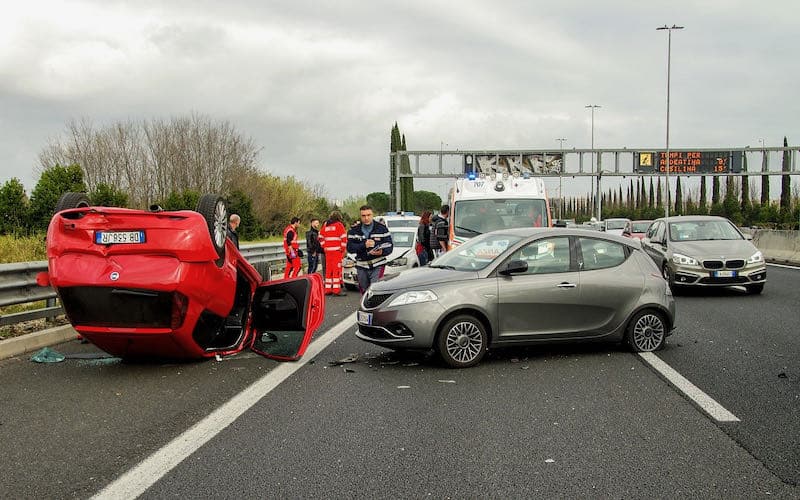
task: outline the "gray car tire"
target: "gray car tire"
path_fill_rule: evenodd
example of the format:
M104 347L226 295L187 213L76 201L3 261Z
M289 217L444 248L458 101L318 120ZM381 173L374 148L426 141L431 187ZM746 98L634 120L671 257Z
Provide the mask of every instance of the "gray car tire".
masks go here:
M626 340L631 349L635 352L651 352L661 349L664 345L667 333L667 326L662 313L652 309L648 309L637 312L631 320L628 325L626 333Z
M488 341L488 335L482 322L474 316L466 314L461 314L451 318L443 324L439 331L436 342L439 355L448 366L455 368L465 368L473 366L479 363L486 353Z

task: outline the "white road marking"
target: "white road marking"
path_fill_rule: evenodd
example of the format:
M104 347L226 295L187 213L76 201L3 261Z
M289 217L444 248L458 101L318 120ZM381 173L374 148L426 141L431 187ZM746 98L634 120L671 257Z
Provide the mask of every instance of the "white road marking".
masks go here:
M355 311L317 339L312 342L303 357L298 361L281 363L267 374L179 436L107 486L91 498L98 499L135 499L175 467L228 426L286 379L312 359L339 337L355 323Z
M788 265L773 263L767 263L768 266L790 269L796 269L794 270L800 269L800 266L792 265Z
M684 393L714 419L721 422L738 422L741 420L709 396L653 353L649 352L642 352L638 355L643 359L653 368L660 373L671 383L678 389Z

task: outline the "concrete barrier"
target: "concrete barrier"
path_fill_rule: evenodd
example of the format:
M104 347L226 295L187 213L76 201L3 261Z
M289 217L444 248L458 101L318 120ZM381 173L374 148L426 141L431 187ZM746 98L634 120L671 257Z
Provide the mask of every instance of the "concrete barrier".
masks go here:
M763 253L767 261L772 262L800 265L800 231L780 230L755 230L753 233L753 242L758 249Z
M63 325L52 328L0 341L0 360L12 357L29 352L77 338L77 332L73 329L71 325Z

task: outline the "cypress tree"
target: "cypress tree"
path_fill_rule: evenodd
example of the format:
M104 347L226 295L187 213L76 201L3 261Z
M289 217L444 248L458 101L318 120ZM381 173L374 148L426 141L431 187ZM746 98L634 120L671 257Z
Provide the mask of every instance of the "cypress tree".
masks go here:
M414 211L414 191L413 178L409 177L401 178L401 210L406 211ZM400 173L405 174L411 174L410 161L409 156L405 155L401 157ZM405 137L403 133L401 141L400 151L407 151Z
M701 176L700 188L699 211L700 214L704 215L708 213L707 200L707 196L706 175Z
M718 176L712 176L712 206L720 203L720 185Z
M659 176L657 180L657 187L656 191L657 195L657 201L656 208L660 211L662 210L663 206L663 199L661 181L661 177Z
M650 187L649 191L648 208L654 208L655 199L653 178L651 176L650 178Z
M680 176L676 176L676 189L674 211L676 215L682 214L682 204L683 206L682 197L681 180Z
M390 205L393 210L397 205L397 188L396 184L397 180L398 167L396 157L392 155L392 160L390 166ZM396 122L392 128L390 140L390 151L393 153L397 152L401 145L401 140L398 126Z
M782 220L788 223L791 219L791 185L790 176L784 173L781 177L781 188L780 207ZM791 159L789 150L787 149L783 150L782 164L782 172L789 172L791 167L790 163ZM788 149L788 141L787 137L784 137L783 147Z
M770 192L769 179L769 175L762 175L761 198L761 203L762 207L769 205ZM767 152L762 150L762 171L765 171L767 167Z

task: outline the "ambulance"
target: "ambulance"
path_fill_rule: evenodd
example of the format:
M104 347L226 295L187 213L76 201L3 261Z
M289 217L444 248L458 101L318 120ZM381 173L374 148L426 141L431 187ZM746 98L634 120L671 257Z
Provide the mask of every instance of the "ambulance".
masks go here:
M528 172L518 175L510 175L506 173L497 173L487 174L470 172L463 178L458 178L450 191L449 201L450 207L449 241L452 249L473 237L494 230L522 227L552 227L552 221L543 178L531 176Z

